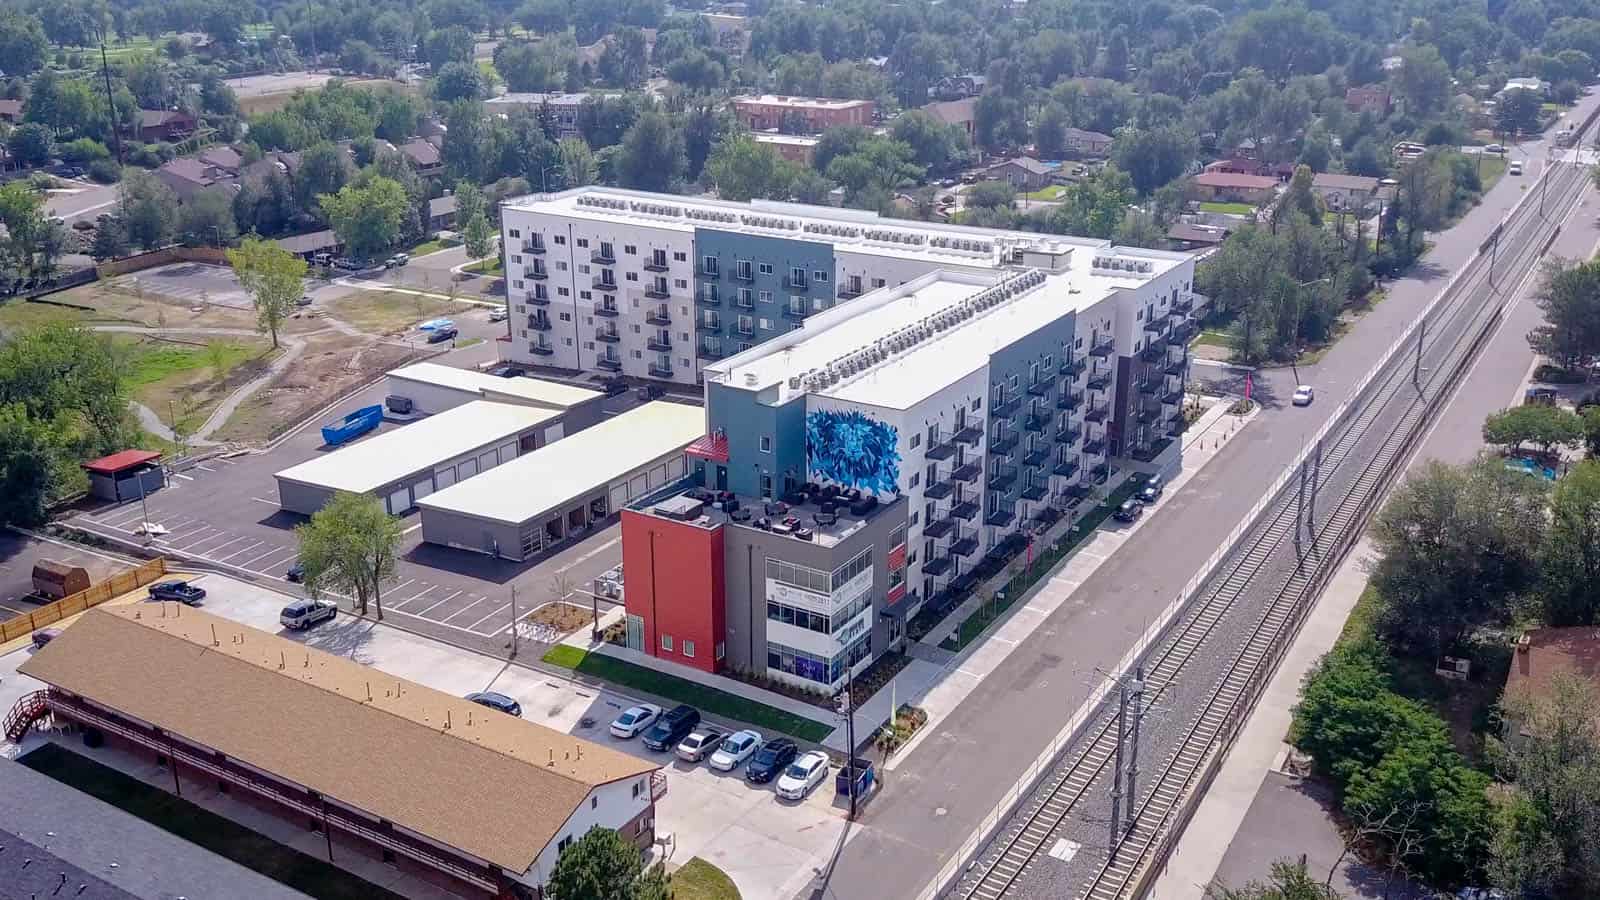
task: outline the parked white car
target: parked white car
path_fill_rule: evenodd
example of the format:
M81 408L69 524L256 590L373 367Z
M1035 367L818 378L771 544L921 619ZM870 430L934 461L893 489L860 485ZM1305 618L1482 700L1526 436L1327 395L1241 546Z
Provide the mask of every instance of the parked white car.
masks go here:
M642 704L628 709L610 724L610 731L613 736L626 739L635 737L654 723L661 714L661 708L653 704Z
M828 756L821 751L809 751L791 763L779 778L776 784L776 793L781 798L798 801L803 799L827 777L829 769Z
M719 771L731 771L737 768L750 758L763 742L763 738L759 733L752 730L742 730L726 738L710 758L710 766Z
M677 745L675 752L678 757L687 762L696 763L700 762L716 750L727 737L727 732L721 729L702 725L685 738Z

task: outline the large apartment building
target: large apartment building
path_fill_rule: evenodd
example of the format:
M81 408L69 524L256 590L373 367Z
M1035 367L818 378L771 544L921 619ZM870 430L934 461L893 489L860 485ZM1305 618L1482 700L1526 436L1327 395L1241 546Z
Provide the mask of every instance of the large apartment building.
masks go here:
M1090 508L1089 495L1112 477L1111 457L1126 454L1163 469L1177 464L1191 325L1193 261L1184 255L1047 239L1006 249L1006 266L930 272L805 317L803 328L780 332L703 367L708 434L688 450L695 464L688 482L635 503L622 514L628 643L639 651L701 669L751 671L818 690L836 690L846 676L902 641L906 618L943 592L967 590L983 557L1026 541L1029 531ZM817 250L794 271L840 271L838 244L830 261ZM745 245L734 261L761 265L763 248Z
M776 95L734 97L732 103L736 116L745 127L753 131L777 130L790 133L819 134L830 128L849 125L870 126L874 117L875 103L870 100L841 99Z

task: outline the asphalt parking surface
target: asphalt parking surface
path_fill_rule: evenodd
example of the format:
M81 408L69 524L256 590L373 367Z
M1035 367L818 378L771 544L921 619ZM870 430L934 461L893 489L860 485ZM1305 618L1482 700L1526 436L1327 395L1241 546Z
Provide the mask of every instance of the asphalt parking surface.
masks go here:
M32 571L35 563L42 559L49 559L85 568L92 582L97 583L112 574L130 567L126 562L85 549L38 540L15 532L0 530L0 619L31 612L40 605L26 598L33 592Z

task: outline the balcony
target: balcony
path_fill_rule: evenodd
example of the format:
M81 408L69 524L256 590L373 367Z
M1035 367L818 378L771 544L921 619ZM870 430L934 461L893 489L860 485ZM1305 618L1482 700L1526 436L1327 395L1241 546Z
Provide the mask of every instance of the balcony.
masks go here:
M751 296L735 295L733 300L733 304L736 308L743 309L754 309L754 300Z
M1093 456L1103 456L1106 448L1106 443L1104 439L1097 439L1084 444L1082 449L1085 454Z
M1109 476L1109 463L1103 462L1090 469L1088 473L1089 477L1098 483L1103 483Z
M930 499L939 500L948 498L954 491L953 483L949 479L948 475L938 476L940 480L928 483L924 491L924 496Z
M554 346L547 344L530 344L529 351L535 355L546 356L554 355Z
M720 346L701 343L697 345L696 356L698 359L711 360L717 360L723 358L724 354Z
M1100 405L1091 407L1085 414L1084 419L1089 422L1099 423L1105 421L1109 412L1109 407L1105 403Z
M1048 489L1043 485L1035 483L1027 486L1023 489L1020 495L1024 500L1035 501L1041 500L1048 494Z
M990 441L990 450L996 454L1007 455L1019 444L1019 437L1015 434L1002 432Z
M1015 519L1015 509L1002 507L993 511L985 518L985 524L992 526L1003 527L1009 526Z
M950 553L955 556L969 557L978 549L978 538L973 534L969 532L961 534L959 538L950 545Z
M1095 375L1088 379L1086 386L1089 390L1103 391L1109 388L1113 380L1113 376L1109 372Z
M956 504L951 510L951 516L966 521L971 521L980 511L977 503L970 501L967 501Z
M669 298L670 294L667 288L664 284L654 284L644 290L644 294L647 298L659 300L664 300Z
M698 275L702 278L707 279L716 279L720 277L720 267L715 265L707 266L703 262L698 271Z
M619 288L614 276L607 272L607 273L593 277L592 282L592 287L596 290L613 293L617 292Z
M1069 445L1076 444L1083 434L1082 429L1076 428L1068 427L1058 429L1055 439L1058 443Z
M1194 308L1193 298L1180 301L1173 304L1170 309L1169 315L1174 317L1179 316L1187 316Z
M991 413L995 416L1002 418L1009 418L1013 415L1020 409L1022 402L1022 398L1018 396L994 404L991 408Z
M1147 407L1141 410L1137 416L1137 423L1145 425L1153 424L1161 419L1161 411L1159 406L1155 407Z
M1052 474L1055 475L1069 478L1075 475L1079 468L1079 463L1077 459L1066 459L1058 461L1052 470Z
M532 295L527 298L528 303L535 306L547 306L550 304L550 300L548 296L544 296Z
M596 367L611 371L620 371L622 367L622 360L612 357L605 357L603 356L596 359Z
M1022 461L1025 466L1032 467L1036 467L1041 465L1048 461L1050 455L1049 450L1043 447L1035 447L1024 456Z
M1148 332L1157 333L1164 331L1167 326L1165 317L1153 315L1143 323L1143 329Z
M927 458L941 461L951 458L956 452L955 444L946 436L942 436L937 431L927 434L928 448L925 453Z
M524 272L524 277L531 280L538 281L542 281L548 279L548 272L541 268L534 267L529 269Z
M620 309L613 305L597 304L593 310L594 314L601 317L614 318L620 315Z
M696 294L696 302L701 305L712 307L719 307L721 303L720 293L716 290L716 286L712 285L708 285Z
M552 323L547 317L530 315L527 322L527 328L538 331L548 331L552 329Z
M616 261L614 249L607 250L603 244L602 247L591 252L590 257L590 262L602 265L614 265Z
M1141 361L1154 364L1162 362L1165 358L1166 343L1164 339L1157 338L1148 346L1137 354Z
M1033 396L1040 397L1048 396L1053 387L1053 382L1048 379L1039 379L1028 385L1027 389L1027 393Z
M981 462L971 461L952 469L951 476L952 480L968 483L975 482L982 472Z
M696 330L700 332L715 333L720 333L722 325L720 318L714 317L708 318L702 317L696 321Z
M734 327L734 332L739 335L746 336L754 336L753 323L744 321L737 321Z
M1167 336L1169 342L1186 344L1198 333L1198 327L1191 321L1173 327L1171 332Z
M807 307L786 306L781 313L784 318L798 321L803 320L813 312Z
M950 533L955 527L956 523L952 518L946 517L929 522L924 529L924 537L939 539Z
M968 422L955 432L952 438L955 442L974 446L980 442L984 433L980 422Z
M1084 394L1081 392L1070 392L1062 394L1055 404L1056 408L1062 410L1073 410L1080 406L1084 399Z
M1043 432L1051 420L1042 412L1036 410L1024 418L1023 427L1026 431L1038 433Z
M862 295L863 291L859 283L854 283L840 288L837 293L838 299L842 301L856 298Z
M944 574L950 570L952 566L951 558L947 556L940 556L928 560L924 563L923 570L924 574L932 576L939 576Z
M672 347L670 340L659 336L652 336L646 339L646 346L649 350L659 352L670 352Z
M1169 406L1177 406L1181 404L1184 395L1182 390L1170 390L1161 394L1159 399L1162 404Z
M526 254L541 255L547 253L545 245L541 242L525 241L521 247L521 252Z
M653 258L649 261L643 264L644 271L663 273L669 271L669 264L663 256L662 258Z
M1018 469L1014 466L1003 465L996 466L990 477L987 485L989 489L997 491L1005 491L1016 482L1018 475Z
M1083 357L1079 357L1078 359L1061 363L1060 374L1070 377L1076 377L1084 371L1087 365L1087 359Z
M645 317L645 321L652 325L663 326L671 324L671 318L667 306L659 306L650 310Z
M1097 344L1089 351L1090 355L1101 358L1107 358L1114 354L1115 344L1114 340L1105 340Z
M1183 353L1177 360L1169 361L1164 370L1164 374L1170 376L1181 376L1187 371L1189 363L1187 353Z
M1154 395L1162 391L1164 379L1156 378L1158 379L1148 379L1137 384L1138 392L1143 395Z
M660 378L671 378L673 374L673 370L670 365L663 365L659 363L652 363L647 367L647 371L650 376Z

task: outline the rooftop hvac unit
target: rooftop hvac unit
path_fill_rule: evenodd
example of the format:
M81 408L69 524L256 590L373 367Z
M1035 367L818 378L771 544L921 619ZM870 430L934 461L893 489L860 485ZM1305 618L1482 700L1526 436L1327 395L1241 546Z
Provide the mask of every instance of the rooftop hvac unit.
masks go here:
M801 376L792 376L788 379L788 383L790 390L796 390L800 388L802 381Z

